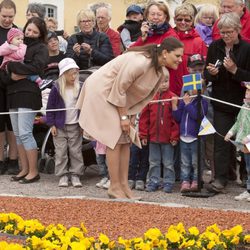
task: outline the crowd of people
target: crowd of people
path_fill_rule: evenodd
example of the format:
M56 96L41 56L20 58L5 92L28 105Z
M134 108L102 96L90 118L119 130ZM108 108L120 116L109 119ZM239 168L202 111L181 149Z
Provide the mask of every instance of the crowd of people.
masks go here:
M116 198L141 199L133 194L132 189L151 192L161 189L166 193L171 193L177 180L181 182L180 193L199 191L198 163L197 147L200 124L203 117L209 117L216 131L215 135L209 135L202 139L202 168L211 171L211 181L207 189L214 194L223 193L228 181L235 180L236 148L231 142L232 137L241 146L240 151L245 168L241 177L247 190L234 198L238 200L250 200L250 169L249 152L245 146L250 140L250 127L248 123L249 111L231 106L244 104L244 108L249 108L250 70L249 58L250 50L250 14L242 0L221 0L219 7L211 4L205 4L198 8L189 3L183 3L174 10L174 28L170 23L171 18L168 4L164 1L151 0L144 6L133 4L129 6L124 14L125 20L116 30L110 27L112 16L112 5L105 3L98 3L79 11L75 19L80 31L70 35L65 31L57 31L57 20L51 17L45 18L45 7L39 3L28 4L26 15L27 21L22 30L13 23L17 8L12 0L3 0L0 4L0 112L10 112L10 115L0 115L0 174L11 174L11 181L27 184L39 181L40 177L37 165L38 157L38 147L33 131L37 111L43 108L48 110L40 121L50 128L55 150L55 175L59 177L59 187L67 187L71 184L75 187L82 187L81 178L83 174L84 162L82 151L82 137L91 141L95 150L97 164L100 169L100 181L95 185L99 188L107 188L109 197ZM183 74L202 74L202 93L224 102L210 101L206 98L197 96L197 90L183 90ZM82 83L79 74L87 70L94 70ZM5 160L4 152L8 144L8 155Z

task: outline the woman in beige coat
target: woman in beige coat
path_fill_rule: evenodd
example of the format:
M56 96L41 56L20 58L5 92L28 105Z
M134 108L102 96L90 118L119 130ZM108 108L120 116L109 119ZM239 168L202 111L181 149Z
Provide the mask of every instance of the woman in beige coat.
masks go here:
M175 38L169 37L160 44L155 46L155 44L132 48L103 66L87 78L78 100L77 106L80 110L79 122L85 133L107 146L107 150L106 155L111 184L108 192L109 198L127 198L134 199L133 195L128 185L128 175L130 144L132 142L139 144L138 137L133 128L133 117L151 100L161 84L166 78L168 74L166 67L177 69L178 65L182 62L183 48L183 44Z

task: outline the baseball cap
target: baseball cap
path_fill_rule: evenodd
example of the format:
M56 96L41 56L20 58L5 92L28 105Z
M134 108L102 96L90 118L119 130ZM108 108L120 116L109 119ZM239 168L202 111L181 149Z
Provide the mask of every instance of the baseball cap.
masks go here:
M127 8L126 12L126 16L127 16L131 13L133 12L134 13L143 14L143 12L142 8L138 5L131 5Z
M204 57L200 54L195 54L193 55L188 57L188 61L187 66L191 68L197 65L204 65L205 63Z

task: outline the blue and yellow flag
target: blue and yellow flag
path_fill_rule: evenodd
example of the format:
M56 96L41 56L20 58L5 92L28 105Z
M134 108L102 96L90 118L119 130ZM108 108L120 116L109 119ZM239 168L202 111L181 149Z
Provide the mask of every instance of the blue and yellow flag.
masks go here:
M202 89L202 78L200 73L196 74L193 74L185 75L181 78L183 78L183 91L195 90L199 90Z
M216 131L212 124L210 122L206 117L205 115L201 123L198 135L200 136L212 134L216 133Z

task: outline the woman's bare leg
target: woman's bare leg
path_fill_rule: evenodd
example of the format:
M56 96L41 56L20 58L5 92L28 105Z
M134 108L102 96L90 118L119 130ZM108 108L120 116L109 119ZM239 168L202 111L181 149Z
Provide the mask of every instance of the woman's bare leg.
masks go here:
M8 155L10 160L16 160L18 156L17 155L17 150L16 139L14 133L11 131L6 131L7 139L7 141L9 145L9 155Z

